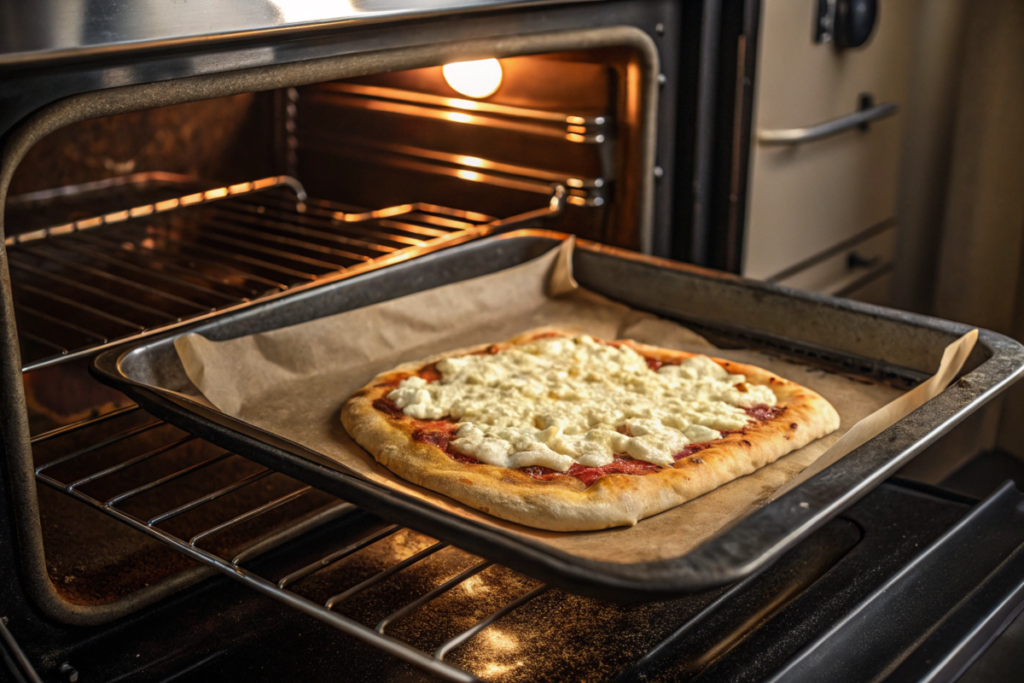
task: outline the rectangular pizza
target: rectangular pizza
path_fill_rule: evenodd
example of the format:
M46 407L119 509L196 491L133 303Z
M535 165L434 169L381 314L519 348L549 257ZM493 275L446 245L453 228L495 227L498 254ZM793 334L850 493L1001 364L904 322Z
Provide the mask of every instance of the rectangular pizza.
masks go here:
M381 464L399 476L491 515L532 527L557 531L584 531L628 525L681 504L756 470L840 427L834 407L816 392L755 366L623 340L607 341L554 329L535 330L506 342L463 349L402 365L379 375L344 403L341 419L349 434Z

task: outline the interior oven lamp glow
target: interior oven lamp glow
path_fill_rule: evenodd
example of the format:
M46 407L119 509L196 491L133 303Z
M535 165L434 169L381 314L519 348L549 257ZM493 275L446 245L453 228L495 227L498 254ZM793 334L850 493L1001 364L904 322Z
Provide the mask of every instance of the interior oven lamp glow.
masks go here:
M500 86L503 78L503 71L498 59L488 59L453 63L444 65L442 69L443 75L447 83L455 90L462 95L477 99L485 98L494 94Z

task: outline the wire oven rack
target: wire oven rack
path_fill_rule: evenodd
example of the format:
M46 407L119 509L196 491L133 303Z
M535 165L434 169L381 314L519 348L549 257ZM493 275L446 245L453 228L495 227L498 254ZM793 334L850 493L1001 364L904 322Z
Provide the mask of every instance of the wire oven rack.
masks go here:
M540 209L503 219L437 205L412 203L373 211L307 196L300 182L288 176L277 176L230 186L214 188L59 225L13 234L6 239L23 366L26 372L85 355L111 343L128 341L284 294L317 285L411 257L532 219L561 212L567 191L552 183L549 203Z
M477 677L444 661L445 657L499 620L549 590L544 584L531 588L427 653L387 633L386 629L492 566L490 562L479 561L384 617L372 628L336 611L339 606L374 586L443 550L448 544L436 541L342 591L334 593L321 604L295 592L295 588L313 575L402 531L397 525L383 526L341 549L329 553L279 577L266 577L248 568L246 564L275 545L262 536L240 550L227 548L216 539L310 495L314 488L294 482L293 489L270 500L260 501L206 528L191 528L183 535L170 528L176 520L274 476L285 476L262 466L232 480L215 480L209 472L227 459L242 457L220 450L183 466L170 457L175 448L196 438L187 435L114 463L92 462L99 451L149 430L159 429L164 423L156 419L129 427L102 440L54 458L35 467L36 480L114 518L201 563L283 603L446 680L463 682L478 681ZM130 505L154 490L187 478L209 481L214 488L163 510ZM103 485L130 469L148 465L154 474L141 484L136 477L128 489ZM318 525L358 511L356 507L337 498L316 515ZM137 408L130 408L74 425L78 428L112 421ZM33 439L37 444L70 431L62 428ZM161 461L177 467L158 467Z
M464 124L532 134L579 144L600 145L610 142L611 119L607 114L587 115L551 111L437 95L404 89L343 82L335 82L320 85L311 95L315 98L328 98L339 106L449 121L457 121Z
M455 123L498 131L524 134L528 137L597 148L608 147L613 141L614 122L608 113L574 113L544 110L437 95L405 89L343 82L335 82L308 89L302 97L312 106L390 114L405 118ZM504 163L485 158L378 139L371 135L345 135L332 127L314 126L293 139L294 145L309 151L326 149L343 158L438 176L445 176L523 192L549 194L551 182L566 186L566 203L583 207L604 206L608 183L614 174L611 164L604 159L600 176L589 177L521 164Z

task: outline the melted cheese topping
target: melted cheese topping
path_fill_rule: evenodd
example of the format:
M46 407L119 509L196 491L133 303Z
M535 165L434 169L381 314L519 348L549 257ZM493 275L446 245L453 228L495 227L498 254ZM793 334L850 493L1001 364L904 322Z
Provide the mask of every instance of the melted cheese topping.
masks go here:
M436 364L442 379L429 383L416 375L405 379L388 396L407 416L429 421L449 416L459 423L457 438L450 443L457 451L487 464L515 468L540 465L563 473L576 463L593 468L611 463L616 453L663 466L672 466L674 456L688 445L721 438L720 431L742 428L752 420L742 408L776 404L775 392L765 386L747 384L745 376L731 374L706 356L695 356L678 365L665 365L652 372L645 358L628 346L615 347L585 336L544 338L490 355L473 355L443 359Z

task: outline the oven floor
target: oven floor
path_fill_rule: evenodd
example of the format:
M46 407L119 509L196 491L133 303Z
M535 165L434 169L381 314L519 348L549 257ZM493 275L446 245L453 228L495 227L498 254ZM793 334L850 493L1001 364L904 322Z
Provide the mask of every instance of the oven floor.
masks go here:
M967 512L968 504L885 483L784 557L747 588L709 607L727 588L665 602L622 606L552 591L531 603L535 611L505 617L450 656L449 660L488 681L521 681L680 680L761 680L849 610ZM426 673L226 579L213 579L87 639L64 659L80 672L82 681L172 681L242 680L259 681L409 681L432 680ZM260 559L268 566L302 554L308 545L317 548L351 520L339 520ZM450 613L431 614L421 631L444 630L444 620L459 610L453 603ZM384 598L404 587L382 585ZM361 523L376 523L368 514Z

